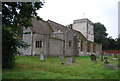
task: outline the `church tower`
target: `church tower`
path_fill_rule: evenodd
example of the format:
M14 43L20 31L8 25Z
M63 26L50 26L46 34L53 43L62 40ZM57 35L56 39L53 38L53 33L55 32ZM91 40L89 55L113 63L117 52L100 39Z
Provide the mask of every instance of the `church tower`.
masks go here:
M92 42L94 42L94 26L92 22L86 18L81 19L75 20L74 19L73 28L73 29L82 33L86 38L88 40Z

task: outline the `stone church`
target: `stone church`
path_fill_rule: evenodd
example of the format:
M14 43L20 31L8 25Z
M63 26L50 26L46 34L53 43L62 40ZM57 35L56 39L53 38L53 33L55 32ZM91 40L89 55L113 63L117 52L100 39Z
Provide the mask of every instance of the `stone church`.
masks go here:
M20 53L23 55L40 55L41 52L43 52L46 58L47 57L53 57L66 56L64 57L71 56L84 56L92 54L94 54L99 55L102 50L102 45L94 42L94 32L93 23L89 20L87 18L76 20L74 20L72 27L72 28L67 27L55 22L50 20L46 21L42 20L38 20L35 18L32 19L33 26L26 29L23 29L23 33L26 32L30 32L30 34L23 34L23 41L28 43L31 46L26 49L20 49Z

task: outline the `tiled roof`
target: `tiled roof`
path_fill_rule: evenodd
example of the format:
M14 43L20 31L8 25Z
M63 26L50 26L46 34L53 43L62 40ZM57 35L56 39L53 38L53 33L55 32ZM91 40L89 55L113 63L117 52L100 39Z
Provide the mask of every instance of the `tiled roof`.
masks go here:
M80 40L87 40L82 33L73 29L72 30L75 34Z
M67 29L67 27L63 25L62 25L50 20L46 21L48 22L54 32L56 32L60 30L62 31L60 32L65 32Z
M42 20L38 20L35 18L33 18L32 21L33 27L30 27L31 31L37 33L46 34L50 34L52 31L51 27L49 25L47 22L47 21Z

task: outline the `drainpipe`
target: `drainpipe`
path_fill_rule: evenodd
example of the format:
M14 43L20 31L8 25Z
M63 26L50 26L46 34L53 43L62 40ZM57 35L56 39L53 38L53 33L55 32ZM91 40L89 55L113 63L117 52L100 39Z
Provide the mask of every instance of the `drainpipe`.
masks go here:
M33 56L33 34L35 33L31 32L31 40L32 38L31 45L31 56Z
M50 55L50 50L49 52L50 46L50 33L47 37L48 41L48 47L47 45L48 52L47 57L51 56Z

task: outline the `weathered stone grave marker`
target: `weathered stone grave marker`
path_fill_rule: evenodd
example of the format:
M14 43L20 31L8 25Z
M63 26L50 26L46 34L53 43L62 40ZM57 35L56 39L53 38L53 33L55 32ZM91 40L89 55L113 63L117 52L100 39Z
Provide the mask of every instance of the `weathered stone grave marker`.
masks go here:
M72 60L73 63L77 62L76 61L75 57L73 57Z
M42 51L40 54L40 60L43 61L44 59L44 53Z
M114 58L118 58L117 54L118 53L114 54Z
M113 56L112 60L118 60L118 54L114 54L114 58Z
M94 54L90 54L92 55L89 57L91 57L91 61L96 61L96 56Z
M109 64L108 59L108 57L104 57L105 61L104 63L107 64Z
M64 65L63 60L64 62L64 56L59 56L60 60L62 65Z
M105 60L109 59L107 58L109 57L104 57Z
M66 64L68 65L72 65L72 59L73 58L69 57L68 56Z
M102 53L101 56L101 61L104 61L104 58Z
M64 59L64 56L59 56L61 62L62 61L63 63Z

